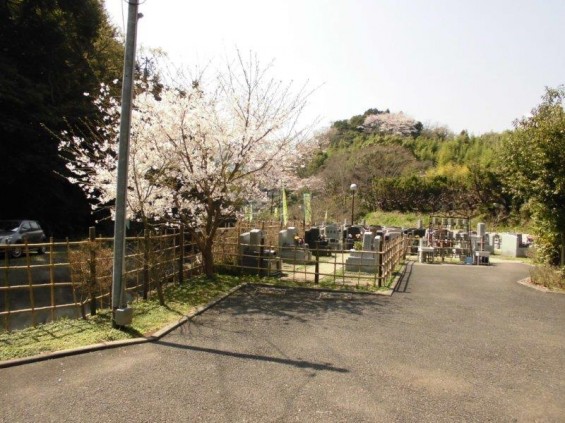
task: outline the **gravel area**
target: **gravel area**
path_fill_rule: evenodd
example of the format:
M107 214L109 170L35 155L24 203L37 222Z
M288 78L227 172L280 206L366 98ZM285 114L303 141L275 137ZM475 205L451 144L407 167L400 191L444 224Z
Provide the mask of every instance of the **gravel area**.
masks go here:
M489 266L471 266L409 263L404 279L391 297L368 294L328 294L310 290L246 287L170 333L159 341L0 369L0 422L77 422L87 420L157 422L201 421L210 422L454 422L557 422L565 420L565 295L540 292L516 282L528 276L528 266L516 263L501 263Z

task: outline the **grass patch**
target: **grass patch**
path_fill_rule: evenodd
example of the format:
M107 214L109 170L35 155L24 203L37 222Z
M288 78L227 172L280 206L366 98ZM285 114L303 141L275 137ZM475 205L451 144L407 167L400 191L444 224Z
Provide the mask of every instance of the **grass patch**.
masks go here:
M491 254L489 258L490 262L494 263L501 262L515 262L533 265L534 261L533 258L529 257L518 257L508 256L496 254Z
M92 316L85 320L81 319L63 319L50 323L11 332L0 332L0 360L5 360L19 358L117 340L129 339L151 334L169 324L173 323L192 311L197 307L228 291L242 282L239 277L227 276L219 276L211 280L201 277L192 278L189 282L181 286L170 285L164 290L166 306L160 306L156 300L140 301L135 301L132 306L134 313L132 325L123 331L111 327L111 310L101 310L96 316ZM252 281L255 279L246 277L245 281Z
M365 219L367 225L379 225L387 227L416 228L419 220L421 220L425 228L430 216L421 214L411 213L389 212L376 211L366 214Z

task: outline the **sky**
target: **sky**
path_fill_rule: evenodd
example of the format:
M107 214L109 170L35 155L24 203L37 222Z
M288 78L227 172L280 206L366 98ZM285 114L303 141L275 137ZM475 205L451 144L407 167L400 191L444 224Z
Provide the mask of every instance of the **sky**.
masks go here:
M139 12L144 14L138 25L138 47L164 49L175 64L192 68L220 64L237 51L256 53L263 64L273 63L273 69L283 81L294 81L297 87L307 82L314 89L304 118L318 121L322 129L337 120L347 119L370 108L402 112L429 126L446 126L455 133L465 130L476 135L492 131L498 132L513 128L513 121L525 115L540 102L546 88L565 84L565 0L365 0L140 0ZM128 9L127 0L104 0L112 22L125 33Z

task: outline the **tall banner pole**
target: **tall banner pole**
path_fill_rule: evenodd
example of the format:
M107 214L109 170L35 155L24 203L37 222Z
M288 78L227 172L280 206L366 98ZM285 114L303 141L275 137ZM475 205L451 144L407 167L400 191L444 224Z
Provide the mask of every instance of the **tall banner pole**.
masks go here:
M285 189L283 183L282 190L282 212L283 224L286 226L288 222L288 211L286 195Z
M305 225L310 225L312 224L312 220L311 199L311 193L304 193L303 195L304 211L304 219Z

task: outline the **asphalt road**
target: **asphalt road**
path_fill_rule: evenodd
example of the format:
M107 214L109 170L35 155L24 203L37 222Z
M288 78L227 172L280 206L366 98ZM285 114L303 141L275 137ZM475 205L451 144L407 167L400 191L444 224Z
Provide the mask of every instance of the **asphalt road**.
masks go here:
M106 422L170 422L193 421L220 422L487 422L565 422L565 295L545 293L515 283L529 274L526 265L503 263L490 266L434 265L413 264L393 297L354 294L328 295L302 290L276 290L253 287L240 291L155 343L148 343L0 369L1 422L73 422L94 420Z

